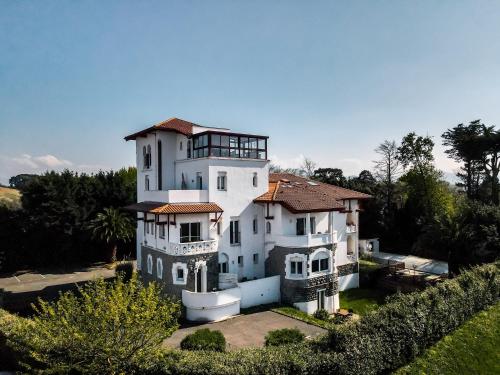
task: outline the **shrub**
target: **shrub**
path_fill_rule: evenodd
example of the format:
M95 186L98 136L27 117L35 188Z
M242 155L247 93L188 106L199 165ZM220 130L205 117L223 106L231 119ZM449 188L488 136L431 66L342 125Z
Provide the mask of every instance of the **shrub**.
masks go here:
M125 282L129 281L131 279L134 272L134 265L132 261L123 261L118 264L115 269L115 274L121 274Z
M295 344L304 341L305 336L302 332L295 328L293 329L283 328L285 329L280 329L271 331L266 335L265 340L265 346L277 346L291 344Z
M328 321L330 318L330 314L324 309L319 309L312 315L316 318L324 321Z
M182 340L180 345L182 350L204 350L220 352L224 352L226 347L226 341L224 335L218 330L212 330L212 331L207 328L203 329L200 329L191 334L188 335Z
M163 340L175 331L180 310L179 303L160 297L160 288L152 282L146 288L134 275L128 283L123 282L120 276L112 282L107 282L102 279L95 280L80 288L78 297L70 291L62 294L57 302L47 302L40 300L38 306L34 306L37 315L32 319L25 319L23 324L17 324L14 329L6 330L0 325L0 331L6 331L7 344L22 353L20 361L31 374L36 369L49 369L53 372L62 373L72 372L97 374L110 373L127 373L139 363L154 360Z

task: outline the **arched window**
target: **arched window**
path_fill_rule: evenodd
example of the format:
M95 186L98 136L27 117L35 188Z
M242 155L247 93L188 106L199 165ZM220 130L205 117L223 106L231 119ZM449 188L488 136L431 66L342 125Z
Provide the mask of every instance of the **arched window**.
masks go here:
M172 272L173 284L178 285L186 285L187 283L188 272L187 265L186 263L177 262L172 264Z
M156 266L157 270L157 277L158 279L162 279L163 273L163 267L162 260L161 258L157 258Z
M143 168L146 169L148 168L148 159L147 155L146 146L143 146Z
M150 168L152 163L151 152L151 147L149 144L147 147L147 166L148 170Z
M286 255L285 260L285 279L301 279L307 276L307 255L299 253L294 253Z
M149 177L147 174L145 177L145 190L148 191L150 190L150 184Z
M153 262L152 255L150 254L148 254L147 259L147 272L150 274L152 274Z
M269 234L271 233L271 223L272 222L268 221L266 223L266 233Z
M227 254L223 253L220 254L219 263L219 272L222 273L228 273L229 271L229 260Z
M328 272L330 269L330 254L328 250L319 250L312 254L311 269L312 274L313 273L318 272Z

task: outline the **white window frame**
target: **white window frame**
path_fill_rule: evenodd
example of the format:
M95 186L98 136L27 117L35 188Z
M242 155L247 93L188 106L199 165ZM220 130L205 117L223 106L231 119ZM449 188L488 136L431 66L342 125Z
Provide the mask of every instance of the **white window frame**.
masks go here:
M293 253L291 254L287 254L285 258L285 278L295 280L299 279L303 279L307 277L307 255L305 254L297 253ZM291 271L291 264L292 260L294 262L302 262L302 274L292 274Z
M232 218L230 221L230 245L233 246L237 246L241 245L241 223L239 218ZM238 223L237 228L238 226L237 231L234 230L235 224L233 223L237 222ZM231 241L231 236L233 239L233 241ZM235 237L237 237L237 241L236 242Z
M153 255L149 254L147 256L147 270L148 274L152 274L153 270L153 261L152 256Z
M316 275L321 274L327 274L332 272L333 268L333 260L331 251L327 249L322 247L317 249L312 253L310 254L308 264L308 268L310 269L311 273L312 274ZM321 263L320 259L328 259L328 268L325 270L321 270ZM314 260L319 260L318 271L313 271L312 264ZM327 255L320 258L319 258L322 254Z
M157 276L158 279L162 279L163 277L163 265L162 260L161 258L157 258L156 266Z
M187 283L188 272L187 265L188 264L180 262L176 262L172 264L172 274L173 284L176 285L186 285ZM178 279L177 276L177 270L182 268L183 272L183 279Z

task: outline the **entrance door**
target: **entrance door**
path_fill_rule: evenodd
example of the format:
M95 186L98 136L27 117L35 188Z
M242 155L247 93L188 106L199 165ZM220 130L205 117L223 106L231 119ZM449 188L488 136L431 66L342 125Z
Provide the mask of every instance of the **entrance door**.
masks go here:
M319 310L321 309L325 309L325 290L323 289L324 290L319 290L317 293L317 309Z

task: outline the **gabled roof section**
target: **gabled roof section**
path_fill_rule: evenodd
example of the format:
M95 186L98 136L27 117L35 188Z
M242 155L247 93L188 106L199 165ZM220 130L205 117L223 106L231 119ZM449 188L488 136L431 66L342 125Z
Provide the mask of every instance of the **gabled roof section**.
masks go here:
M137 137L146 135L148 133L155 131L167 131L174 132L185 135L189 137L195 133L195 129L200 128L212 129L227 130L222 128L207 127L174 117L154 125L150 127L140 131L127 136L125 138L126 141L135 140Z
M331 211L344 209L343 200L354 199L370 199L370 195L320 182L311 180L306 178L287 173L271 173L269 177L269 191L255 199L254 202L259 203L279 203L293 213L306 212Z

